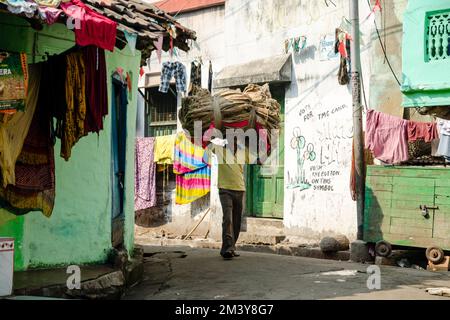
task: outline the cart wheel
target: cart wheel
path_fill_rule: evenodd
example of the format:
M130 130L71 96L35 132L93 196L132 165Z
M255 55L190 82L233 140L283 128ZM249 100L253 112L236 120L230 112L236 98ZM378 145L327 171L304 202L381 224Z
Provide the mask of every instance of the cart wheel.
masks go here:
M426 256L428 260L435 264L437 264L441 263L444 259L444 253L442 249L441 248L432 246L433 247L428 247L426 250Z
M388 257L392 252L392 247L390 243L386 241L380 241L376 243L375 247L375 251L378 256L384 257Z

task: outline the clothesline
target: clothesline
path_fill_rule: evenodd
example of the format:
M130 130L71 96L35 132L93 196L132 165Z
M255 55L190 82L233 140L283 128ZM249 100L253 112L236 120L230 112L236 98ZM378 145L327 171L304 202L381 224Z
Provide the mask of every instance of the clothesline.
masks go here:
M437 122L419 122L408 120L373 110L367 111L365 142L366 148L370 150L377 159L389 164L394 164L403 162L409 160L409 149L408 144L417 140L423 140L428 143L439 139L439 135L438 126ZM440 148L442 143L447 143L446 141L440 140ZM449 145L444 149L450 150Z

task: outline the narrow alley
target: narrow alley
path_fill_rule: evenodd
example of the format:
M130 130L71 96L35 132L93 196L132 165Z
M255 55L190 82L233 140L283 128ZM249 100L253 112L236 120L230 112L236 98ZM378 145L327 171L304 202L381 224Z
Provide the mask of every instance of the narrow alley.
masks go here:
M144 264L144 277L141 283L129 289L122 299L169 300L298 300L323 299L368 299L383 300L442 299L450 302L450 298L431 295L424 291L429 287L446 287L450 282L450 275L446 273L434 273L426 271L386 266L381 266L381 290L370 290L367 286L367 281L370 275L367 270L370 265L354 263L298 257L289 257L269 254L241 252L241 256L231 261L223 261L216 250L184 247L163 247L149 246L144 248L145 253Z
M450 0L0 0L0 301L33 300L129 301L142 300L150 306L201 300L208 302L239 300L265 301L348 300L450 300L450 58Z

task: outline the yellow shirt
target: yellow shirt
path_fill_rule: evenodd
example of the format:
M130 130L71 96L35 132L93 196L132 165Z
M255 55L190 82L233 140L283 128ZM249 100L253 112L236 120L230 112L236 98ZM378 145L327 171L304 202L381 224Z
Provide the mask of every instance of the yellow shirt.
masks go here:
M244 175L243 164L228 164L224 163L218 165L218 189L225 189L237 191L245 191L245 186Z
M244 167L244 163L241 162L247 160L246 158L242 158L242 154L239 153L245 150L239 150L232 158L230 162L225 159L218 166L218 189L226 189L236 191L245 191ZM226 158L225 153L224 154L224 158ZM225 149L222 150L225 152Z
M155 140L154 155L154 162L158 164L173 164L174 150L176 135L169 135L167 136L157 136Z

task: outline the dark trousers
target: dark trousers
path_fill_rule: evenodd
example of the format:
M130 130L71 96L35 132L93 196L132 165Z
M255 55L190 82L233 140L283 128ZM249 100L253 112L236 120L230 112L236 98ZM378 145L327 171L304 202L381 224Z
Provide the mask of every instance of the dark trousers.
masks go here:
M222 207L223 212L222 233L222 247L220 252L222 256L225 252L231 252L235 251L235 245L238 239L241 227L241 223L243 211L244 191L238 191L223 189L219 189L219 195Z

